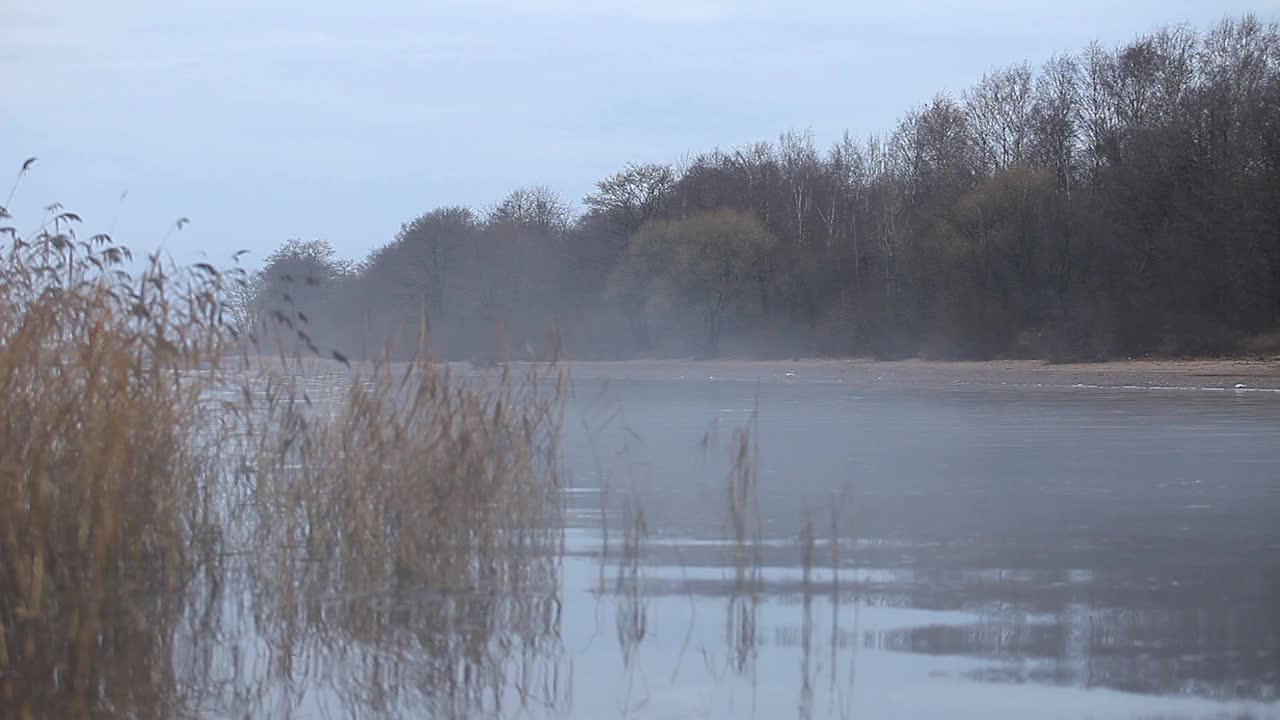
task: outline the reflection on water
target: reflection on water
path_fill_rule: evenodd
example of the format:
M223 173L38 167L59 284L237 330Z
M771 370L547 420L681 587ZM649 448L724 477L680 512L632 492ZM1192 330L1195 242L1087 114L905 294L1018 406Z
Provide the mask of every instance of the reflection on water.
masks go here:
M367 565L305 545L319 518L262 518L235 548L258 537L297 538L301 550L266 568L232 552L210 563L177 594L139 586L107 633L94 675L114 704L87 709L93 716L175 717L1028 717L1275 716L1280 703L1280 398L1176 393L978 389L918 391L794 383L582 383L570 404L564 453L569 478L551 527L492 528L472 546L457 534L427 538L430 558L411 558L418 573L406 579L392 562ZM63 689L56 683L27 690L55 697ZM235 496L213 502L235 513Z

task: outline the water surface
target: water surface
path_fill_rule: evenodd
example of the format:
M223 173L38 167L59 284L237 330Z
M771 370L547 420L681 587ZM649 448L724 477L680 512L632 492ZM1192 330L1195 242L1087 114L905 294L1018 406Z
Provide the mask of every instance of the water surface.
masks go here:
M568 416L566 450L572 485L564 578L565 648L574 658L574 712L582 716L757 717L1111 717L1276 715L1280 669L1280 393L956 386L930 390L781 378L773 380L578 381ZM726 480L733 428L754 428L760 525L745 573L731 524Z

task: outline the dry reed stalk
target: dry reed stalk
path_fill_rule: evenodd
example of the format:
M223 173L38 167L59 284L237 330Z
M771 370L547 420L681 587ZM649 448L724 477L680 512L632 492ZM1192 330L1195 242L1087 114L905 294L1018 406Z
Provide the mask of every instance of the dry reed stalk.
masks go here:
M18 718L64 713L81 717L109 712L176 713L178 692L167 664L179 607L174 598L203 559L192 539L204 535L210 518L203 513L209 466L185 433L205 412L198 389L183 378L216 360L228 336L219 321L218 295L231 277L207 266L178 271L154 257L137 276L123 270L131 255L104 235L81 241L75 233L81 219L55 205L34 237L26 241L10 228L0 265L0 528L0 699Z
M244 338L228 320L230 299L245 273L201 263L183 269L155 254L133 272L131 253L105 236L78 239L79 217L54 206L30 239L9 228L0 252L0 710L4 717L174 717L200 714L201 703L218 704L236 715L261 710L273 691L243 683L273 683L286 693L300 671L295 657L352 659L348 681L386 714L414 714L413 703L456 715L499 698L513 661L527 681L557 657L560 530L559 432L566 379L555 367L464 382L430 359L352 367L340 353L330 353L346 367L317 386L289 357L273 368L249 361ZM227 634L264 638L271 649L272 677L247 681L235 667L225 690L208 679ZM251 599L248 627L228 627L232 584L244 579ZM557 700L523 684L518 702ZM387 609L410 595L419 607L408 615ZM556 694L557 665L546 671L541 687ZM193 660L178 668L176 653Z

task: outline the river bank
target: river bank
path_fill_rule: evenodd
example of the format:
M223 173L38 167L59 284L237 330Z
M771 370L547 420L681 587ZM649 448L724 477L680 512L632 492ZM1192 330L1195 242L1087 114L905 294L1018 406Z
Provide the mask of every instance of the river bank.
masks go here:
M1058 388L1077 387L1280 391L1280 359L1140 359L1087 363L1054 364L1035 360L943 361L913 359L890 361L854 358L813 358L792 360L694 359L640 359L609 361L561 360L558 366L569 371L571 378L587 380L672 380L800 381L933 388L961 386L1012 386ZM307 375L350 372L344 365L326 358L308 357L288 361L289 369ZM465 362L450 362L445 364L458 375L487 374L493 370ZM251 356L246 367L285 370L278 357ZM354 368L368 368L370 363L353 361ZM515 368L531 363L510 363ZM393 363L393 369L404 365Z
M1000 360L969 362L913 360L885 361L862 359L803 359L788 361L718 360L647 360L564 362L573 378L602 380L683 379L717 379L839 382L861 385L905 385L926 387L981 386L1077 387L1280 390L1280 360L1236 359L1167 360L1145 359L1073 364L1053 364L1032 360Z

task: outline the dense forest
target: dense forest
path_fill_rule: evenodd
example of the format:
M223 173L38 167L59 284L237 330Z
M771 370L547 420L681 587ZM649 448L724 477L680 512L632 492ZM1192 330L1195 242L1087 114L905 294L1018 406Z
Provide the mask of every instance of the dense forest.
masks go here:
M695 154L679 164L631 164L597 183L580 213L544 186L516 190L490 208L436 207L404 223L396 237L359 263L340 260L325 241L289 241L270 256L243 298L243 323L264 319L288 345L348 353L413 353L420 335L437 356L491 360L543 356L552 337L571 357L868 355L882 357L1097 359L1116 356L1234 354L1262 347L1280 328L1280 34L1275 23L1245 15L1202 32L1182 25L1159 29L1113 49L1094 44L1076 53L1055 55L1037 69L1025 63L991 71L959 95L942 93L906 114L892 131L864 139L849 136L822 150L808 132L785 132L775 142Z

